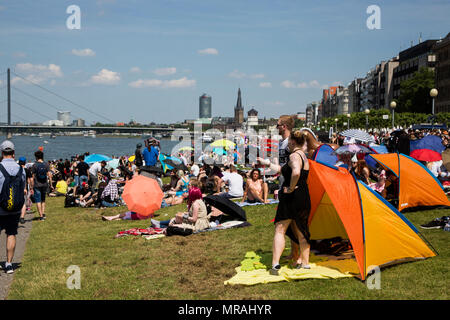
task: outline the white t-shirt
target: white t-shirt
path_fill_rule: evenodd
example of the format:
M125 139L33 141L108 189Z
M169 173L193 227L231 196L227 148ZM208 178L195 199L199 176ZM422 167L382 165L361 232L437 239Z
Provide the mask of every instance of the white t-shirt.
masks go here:
M101 170L102 169L101 164L100 162L97 162L95 163L90 167L89 172L91 175L97 176L97 175Z
M229 190L228 192L231 196L236 197L242 197L244 192L243 189L243 180L242 176L235 172L229 173L224 171L223 175L222 180L227 183L228 181L229 186Z

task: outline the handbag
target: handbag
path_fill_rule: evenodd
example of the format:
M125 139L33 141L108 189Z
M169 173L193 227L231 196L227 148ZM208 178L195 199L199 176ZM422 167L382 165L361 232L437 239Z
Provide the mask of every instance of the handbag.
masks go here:
M168 226L166 230L166 236L171 236L176 235L185 236L190 235L193 233L193 229L189 228L183 228L176 226Z

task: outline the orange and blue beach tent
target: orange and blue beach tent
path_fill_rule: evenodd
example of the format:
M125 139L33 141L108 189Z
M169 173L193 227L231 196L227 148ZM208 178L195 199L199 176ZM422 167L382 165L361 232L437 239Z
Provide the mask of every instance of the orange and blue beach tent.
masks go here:
M350 240L354 251L355 259L362 281L376 266L381 268L393 264L432 257L436 255L428 246L420 236L419 231L395 208L378 194L361 181L357 180L348 170L310 160L310 171L308 179L308 183L311 200L311 209L309 221L310 240L318 240L339 237Z
M450 202L445 194L443 186L440 182L427 168L414 158L402 154L394 153L386 154L373 154L369 156L376 160L382 166L387 169L392 171L399 179L399 205L398 210L402 211L409 208L443 206L450 206Z

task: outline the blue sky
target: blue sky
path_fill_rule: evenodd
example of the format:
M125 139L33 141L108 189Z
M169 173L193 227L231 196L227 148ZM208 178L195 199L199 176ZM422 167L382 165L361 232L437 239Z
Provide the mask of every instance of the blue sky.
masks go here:
M380 1L350 0L342 1L254 0L99 0L83 1L44 0L36 1L0 0L0 121L6 121L6 77L3 73L8 67L18 74L82 106L77 107L13 76L13 121L46 121L46 117L57 118L55 109L29 96L32 95L62 110L70 110L74 116L86 119L88 123L110 119L116 121L128 121L132 118L143 123L173 122L196 118L198 114L198 97L205 92L212 96L212 116L232 116L239 85L241 89L245 112L254 106L262 117L276 117L282 114L304 111L307 103L321 98L322 89L335 84L347 85L353 78L362 76L379 62L397 55L400 50L408 48L412 40L416 45L421 31L423 40L444 37L450 30L450 2L438 0ZM81 10L81 30L69 30L66 26L67 15L66 10L69 5L78 5ZM368 5L378 5L381 10L381 30L369 30L366 25ZM105 119L88 112L85 109L104 115ZM39 113L34 113L21 106L28 106Z

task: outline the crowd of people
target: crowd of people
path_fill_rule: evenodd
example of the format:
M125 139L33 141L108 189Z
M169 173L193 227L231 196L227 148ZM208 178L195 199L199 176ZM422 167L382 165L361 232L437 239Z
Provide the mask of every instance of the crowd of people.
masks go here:
M280 136L277 161L273 162L259 157L245 168L236 165L240 156L237 151L226 157L226 162L210 165L207 159L216 159L217 154L209 152L202 155L200 161L188 161L190 154L179 153L178 157L181 161L166 172L162 170L159 159L161 142L152 138L145 140L145 147L137 143L133 160L125 156L119 158L117 167L111 166L105 161L86 164L85 159L88 153L68 159L45 161L43 150L35 151L35 162L29 162L21 156L16 163L13 142L6 140L1 145L2 159L0 167L0 229L6 229L8 257L5 268L8 273L13 272L11 265L18 225L25 222L24 218L35 202L39 220L45 221L46 197L65 197L65 206L106 208L125 205L122 195L126 183L135 176L142 175L156 180L164 194L161 207L171 206L186 203L188 210L177 213L173 219L162 221L151 219L152 226L169 230L182 229L192 232L204 230L210 226L211 212L220 214L219 210L206 205L203 197L213 194L223 198L244 202L267 204L272 196L280 201L276 211L272 267L270 273L276 275L280 269L280 258L285 246L285 235L290 238L292 251L289 257L294 268L309 268L310 243L308 225L308 219L311 206L307 181L309 170L308 154L305 131L294 130L294 119L290 116L280 116L277 125ZM399 190L398 177L391 171L381 166L369 167L364 158L364 154L355 154L341 157L336 165L346 168L384 198L396 205ZM389 151L409 154L409 141L431 135L441 137L443 146L450 148L448 131L434 129L371 133L374 144L384 144ZM103 221L143 219L138 213L129 211L113 216L102 216ZM341 145L346 143L344 137L338 134L329 142ZM17 193L12 202L7 193L11 184ZM434 175L439 176L442 168L436 169L427 164ZM17 208L20 196L24 199L21 207ZM169 176L167 183L163 183L163 175ZM13 179L17 174L21 179ZM266 175L266 168L271 175Z

